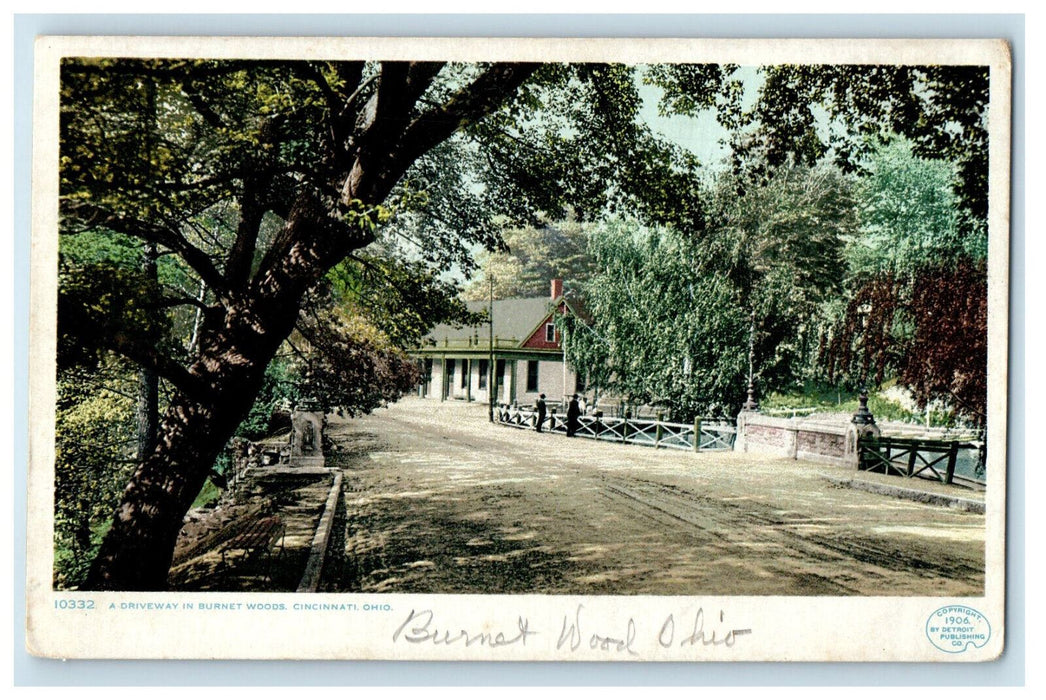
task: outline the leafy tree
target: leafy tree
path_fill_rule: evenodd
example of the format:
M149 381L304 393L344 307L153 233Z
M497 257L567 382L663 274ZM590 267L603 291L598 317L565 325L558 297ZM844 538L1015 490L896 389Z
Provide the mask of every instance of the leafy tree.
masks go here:
M897 376L923 406L931 400L943 400L971 419L983 421L987 364L983 345L987 337L985 260L988 246L983 228L961 229L958 199L952 188L953 168L945 162L925 160L913 154L908 143L902 140L881 146L872 154L856 191L860 224L858 234L849 241L845 253L849 269L847 306L841 316L827 322L820 359L829 379L841 379L853 385L865 383L880 384L889 376Z
M842 239L854 229L848 182L834 168L783 168L765 186L753 188L737 199L734 178L725 175L706 199L708 227L699 234L663 229L651 230L621 223L595 231L591 238L598 274L584 289L585 308L592 325L584 330L578 320L566 320L571 340L567 348L573 362L590 376L589 383L621 393L632 401L664 403L678 416L732 412L743 397L748 368L748 347L753 325L756 374L765 392L796 378L804 370L816 327L810 322L820 305L842 288Z
M543 296L549 294L549 282L553 279L562 279L567 288L577 287L591 275L594 269L594 263L587 250L587 227L574 219L553 225L508 229L502 235L504 249L486 254L481 263L483 274L465 289L465 297L472 300L487 299L491 291L489 284L492 279L494 297L500 299L519 297Z
M416 386L422 377L416 363L400 349L391 345L385 335L361 316L328 309L317 315L306 317L299 326L299 332L308 342L310 351L306 354L301 391L308 397L319 401L321 405L341 408L350 415L370 411L395 400Z
M915 331L911 340L906 346L900 378L911 389L916 400L923 406L932 401L940 400L983 427L987 416L987 273L985 260L974 262L965 260L953 265L936 265L922 268L916 277L910 310Z
M855 193L858 205L859 233L848 244L846 254L851 276L864 278L884 274L910 276L915 269L930 264L956 260L961 257L982 258L986 256L987 242L984 229L962 233L959 227L959 201L952 188L955 177L954 167L946 161L924 159L915 155L909 142L899 139L878 147L869 157Z
M136 400L133 382L129 380L128 368L106 363L90 373L81 368L63 371L59 375L56 413L55 502L55 547L54 584L64 589L81 585L98 542L98 534L105 526L134 465L135 447L134 405Z
M629 205L650 218L701 224L696 175L685 153L659 142L635 119L640 105L633 69L627 66L269 61L69 60L63 63L61 94L61 232L65 237L122 235L156 246L160 259L170 258L189 284L161 288L147 303L139 292L148 282L126 270L106 270L109 293L90 294L87 269L68 272L61 332L69 335L68 347L118 353L162 378L171 391L154 450L135 468L86 583L94 589L162 589L182 517L201 487L216 456L250 410L274 355L297 325L304 300L342 259L375 243L400 248L394 258L424 267L432 276L456 264L467 266L474 246L497 247L496 215L523 222L539 211L560 215L569 201L586 217ZM381 377L381 362L392 361L360 325L355 344L315 342L360 360L358 380ZM412 337L446 305L442 301L407 318L385 308L371 322L400 342ZM425 289L417 267L386 267L392 279L401 273ZM141 328L154 322L162 332L155 344ZM187 343L170 342L177 328L190 328ZM107 322L104 335L89 320ZM166 308L166 321L153 311Z

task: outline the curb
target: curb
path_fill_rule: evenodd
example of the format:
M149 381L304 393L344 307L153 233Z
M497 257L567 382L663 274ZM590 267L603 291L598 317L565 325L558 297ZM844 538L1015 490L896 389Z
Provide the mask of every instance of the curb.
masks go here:
M343 472L337 471L314 536L303 575L296 592L317 592L327 549L334 522L336 506L340 496L343 477Z
M933 493L907 488L859 480L850 478L836 477L821 473L822 478L837 486L855 489L877 494L905 499L932 505L956 508L964 511L981 514L985 514L985 503L981 501L966 499L954 496Z

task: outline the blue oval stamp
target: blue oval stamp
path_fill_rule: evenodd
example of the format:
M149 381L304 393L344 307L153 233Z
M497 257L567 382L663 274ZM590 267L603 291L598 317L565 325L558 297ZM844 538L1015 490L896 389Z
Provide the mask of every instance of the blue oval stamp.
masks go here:
M976 649L986 645L991 635L991 627L986 617L978 611L967 606L954 605L940 608L931 614L926 624L926 633L930 642L940 650L949 653L964 653L971 645Z

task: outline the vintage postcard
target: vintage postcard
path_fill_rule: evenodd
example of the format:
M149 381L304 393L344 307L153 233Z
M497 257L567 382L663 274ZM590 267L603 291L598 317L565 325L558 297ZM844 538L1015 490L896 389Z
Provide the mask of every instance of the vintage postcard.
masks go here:
M1011 58L1003 40L546 40L155 37L38 37L34 126L27 647L35 655L66 658L339 659L630 661L989 661L1004 650Z

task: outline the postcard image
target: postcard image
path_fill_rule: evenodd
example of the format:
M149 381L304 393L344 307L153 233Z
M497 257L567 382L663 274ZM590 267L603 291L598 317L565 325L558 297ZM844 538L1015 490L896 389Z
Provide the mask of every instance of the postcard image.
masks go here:
M37 38L34 107L27 646L36 655L65 658L340 659L627 661L991 661L1004 651L1010 116L1010 47L996 40L400 39L53 36Z

